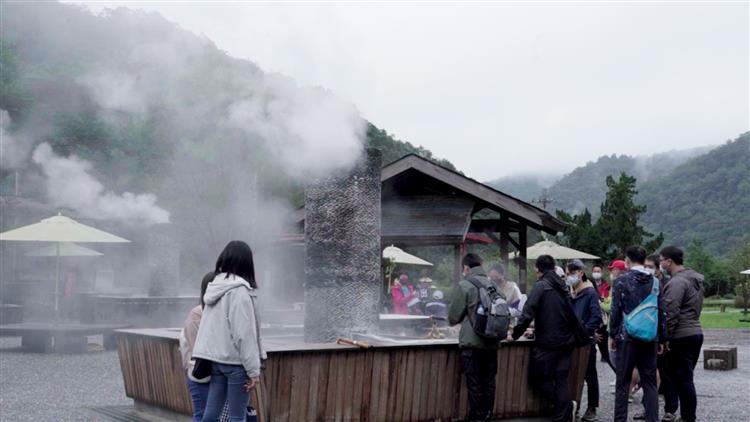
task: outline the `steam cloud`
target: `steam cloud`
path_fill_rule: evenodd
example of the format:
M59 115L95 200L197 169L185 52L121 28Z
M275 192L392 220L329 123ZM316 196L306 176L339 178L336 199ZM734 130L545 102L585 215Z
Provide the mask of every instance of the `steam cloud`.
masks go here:
M48 143L43 143L36 147L32 157L34 162L41 166L47 180L48 194L54 205L75 209L85 217L124 220L134 220L149 224L158 223L165 223L169 221L169 212L156 206L156 196L152 194L134 194L129 192L119 195L105 190L104 186L89 173L92 169L92 164L73 155L67 158L56 155Z
M15 169L22 165L26 162L31 147L24 136L10 132L11 121L9 113L5 110L0 109L0 166L4 169Z

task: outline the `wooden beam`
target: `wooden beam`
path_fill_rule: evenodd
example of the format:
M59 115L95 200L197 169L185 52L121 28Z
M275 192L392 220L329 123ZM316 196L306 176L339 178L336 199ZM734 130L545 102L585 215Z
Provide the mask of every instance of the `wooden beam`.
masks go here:
M527 289L527 243L528 239L527 234L527 228L524 226L522 230L519 233L519 251L517 261L519 272L519 286L522 293L526 293Z
M500 252L501 260L506 269L508 268L509 264L509 240L508 219L506 215L501 215L500 234Z
M457 284L461 280L462 270L462 266L461 262L462 258L461 253L461 246L462 245L458 244L454 246L454 272L453 283Z

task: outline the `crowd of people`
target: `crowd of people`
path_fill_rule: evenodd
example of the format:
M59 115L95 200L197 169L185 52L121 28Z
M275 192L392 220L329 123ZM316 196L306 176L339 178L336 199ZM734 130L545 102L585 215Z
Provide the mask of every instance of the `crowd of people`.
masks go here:
M640 245L625 249L625 258L608 264L609 280L605 277L603 266L593 265L589 277L583 261L573 259L561 269L553 257L542 254L535 262L537 281L524 302L516 323L509 332L506 341L511 342L523 337L533 338L528 378L531 385L550 405L549 413L553 421L597 421L600 393L596 361L598 348L601 359L616 373L614 422L628 421L628 406L635 390L642 389L644 411L634 414L633 419L651 422L696 421L697 398L693 376L704 338L699 320L703 299L703 275L683 266L683 250L674 246L665 247L656 255L649 255ZM468 253L463 259L463 277L452 294L448 319L451 324L460 324L459 345L469 398L469 421L490 420L494 406L498 341L481 336L475 328L473 318L480 303L478 285L492 285L503 293L509 303L516 301L515 290L501 286L496 275L505 273L496 266L486 273L480 256ZM573 400L568 381L572 355L575 347L590 347L585 377L587 408L581 416L578 402ZM658 394L664 394L664 411L660 420Z
M526 297L515 282L507 280L505 267L498 263L485 272L482 258L472 252L462 258L463 277L455 286L447 303L442 291L435 288L429 278L423 276L414 287L406 274L400 274L390 291L394 313L416 313L446 319L452 325L460 325L458 340L469 399L469 421L489 421L493 412L498 365L497 352L502 340L512 342L522 337L533 338L528 378L532 388L549 402L552 421L569 422L579 418L578 403L573 400L568 381L572 355L576 347L590 347L585 377L588 404L581 421L597 421L600 393L596 361L598 348L601 358L616 372L614 422L628 421L628 404L635 388L642 389L644 412L633 417L651 422L674 422L679 408L681 421L696 422L697 397L692 375L704 340L699 320L703 299L703 275L683 266L683 250L670 245L650 257L640 245L625 249L625 258L610 263L608 281L602 266L594 265L588 276L585 264L575 258L561 268L553 257L544 254L535 260L537 281ZM247 421L252 408L248 406L249 394L260 383L261 365L266 356L260 333L255 275L252 250L245 242L232 241L222 251L212 272L205 275L201 283L200 304L190 311L180 335L180 349L194 411L193 422ZM515 325L502 331L503 339L490 338L477 329L477 317L486 313L479 291L497 293L502 299L499 309L516 319ZM665 398L664 415L659 419L658 395L661 390Z

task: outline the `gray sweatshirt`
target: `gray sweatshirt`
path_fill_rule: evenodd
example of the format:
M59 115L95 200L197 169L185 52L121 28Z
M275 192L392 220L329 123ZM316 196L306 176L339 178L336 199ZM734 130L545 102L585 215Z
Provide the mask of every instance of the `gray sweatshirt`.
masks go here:
M205 306L192 355L193 358L200 358L219 363L243 366L249 378L260 377L261 360L266 358L260 335L260 323L256 304L257 294L244 279L224 273L219 273L209 285L204 296Z
M703 304L703 275L689 268L686 268L672 275L664 289L664 297L668 339L679 338L702 334L702 329L699 320Z

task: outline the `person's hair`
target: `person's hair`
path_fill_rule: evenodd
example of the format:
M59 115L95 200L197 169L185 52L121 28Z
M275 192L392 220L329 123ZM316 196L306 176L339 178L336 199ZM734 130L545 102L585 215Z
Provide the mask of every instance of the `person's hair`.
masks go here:
M603 266L601 265L593 265L592 268L592 272L593 272L595 268L599 268L601 273L602 270L603 272Z
M476 267L481 266L483 262L482 258L478 255L473 253L468 253L463 257L462 261L462 265L472 268Z
M663 258L672 260L675 264L679 265L683 265L684 255L682 249L676 246L667 246L660 251L660 254Z
M201 282L200 292L200 296L199 301L201 308L205 308L204 298L208 285L215 277L215 273L213 272L207 272L209 273L205 274Z
M648 261L653 261L658 270L658 268L660 263L660 260L659 255L655 254L653 254L646 257L647 262Z
M224 273L231 274L242 278L249 283L252 288L258 288L256 283L252 250L248 244L242 241L233 240L229 242L221 253L217 260L215 270L215 274Z
M548 255L540 255L535 262L535 267L541 272L554 271L556 266L556 261L552 256Z
M625 252L626 256L631 262L639 264L644 264L647 254L644 248L640 246L634 245L635 246L630 246L626 248Z
M580 260L576 259L575 259L567 263L566 268L568 272L583 270L584 270L585 266L584 265Z
M490 271L494 271L504 276L506 271L505 266L501 263L497 263L491 267Z

